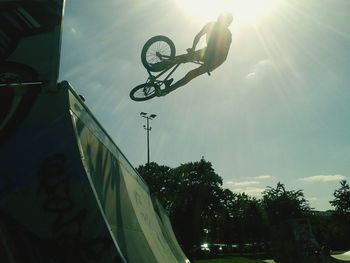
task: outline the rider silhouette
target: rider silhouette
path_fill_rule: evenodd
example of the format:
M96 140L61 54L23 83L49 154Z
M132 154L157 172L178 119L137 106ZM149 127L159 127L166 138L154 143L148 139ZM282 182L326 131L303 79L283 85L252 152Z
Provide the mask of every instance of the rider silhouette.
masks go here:
M216 22L211 22L207 23L195 37L191 48L187 50L189 54L183 55L184 62L194 59L195 60L204 62L205 64L188 72L185 77L170 86L173 80L174 79L168 79L165 83L166 88L161 91L161 95L165 95L170 92L186 84L196 77L205 73L209 73L218 67L226 60L232 40L232 34L228 28L232 22L233 16L229 13L224 13L219 15ZM195 51L196 46L203 35L206 35L207 46L205 48Z

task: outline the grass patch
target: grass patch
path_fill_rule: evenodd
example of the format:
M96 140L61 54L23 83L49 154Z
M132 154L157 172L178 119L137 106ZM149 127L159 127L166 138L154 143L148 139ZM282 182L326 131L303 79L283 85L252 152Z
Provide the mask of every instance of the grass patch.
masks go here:
M348 251L346 250L342 250L340 251L333 251L332 250L331 255L337 255L342 254Z
M259 260L255 260L239 257L233 257L235 258L216 259L200 260L196 260L192 263L264 263L264 261Z

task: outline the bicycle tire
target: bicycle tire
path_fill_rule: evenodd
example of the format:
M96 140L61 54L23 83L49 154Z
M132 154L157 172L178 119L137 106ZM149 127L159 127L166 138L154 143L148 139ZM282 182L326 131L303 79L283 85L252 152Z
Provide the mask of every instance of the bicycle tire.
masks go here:
M156 88L154 84L152 83L145 83L140 85L139 85L134 88L130 91L130 98L135 101L145 101L151 99L157 95L156 92Z
M146 42L142 49L141 56L141 60L144 67L148 70L154 72L158 72L164 70L169 64L159 63L163 61L161 60L156 55L156 51L164 55L169 57L169 59L174 59L176 51L175 46L172 40L167 37L162 35L158 35L151 38Z

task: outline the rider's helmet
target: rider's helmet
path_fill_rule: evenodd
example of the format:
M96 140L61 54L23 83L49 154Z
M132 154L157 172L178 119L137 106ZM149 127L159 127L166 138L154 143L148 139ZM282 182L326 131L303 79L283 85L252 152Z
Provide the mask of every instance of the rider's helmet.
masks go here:
M233 17L231 13L222 13L218 16L217 21L217 22L228 27L232 22L233 21Z

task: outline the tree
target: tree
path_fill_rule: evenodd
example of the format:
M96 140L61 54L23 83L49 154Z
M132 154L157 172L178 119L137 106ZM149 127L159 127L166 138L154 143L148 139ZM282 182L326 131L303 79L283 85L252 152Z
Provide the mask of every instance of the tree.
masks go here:
M346 180L342 180L340 183L341 186L333 192L334 198L330 203L334 208L335 206L335 210L338 214L345 215L349 215L350 213L350 187Z
M201 159L199 162L192 162L180 165L179 167L173 169L166 166L161 166L155 163L143 166L139 166L137 169L140 174L145 180L149 186L151 193L159 198L163 206L167 209L176 235L179 241L187 253L192 249L194 245L198 245L206 236L203 230L205 228L213 228L213 222L212 218L217 218L217 204L220 203L219 196L221 190L222 178L216 174L210 162Z
M265 233L266 227L266 220L264 220L262 208L260 202L256 198L249 196L244 193L234 193L234 198L232 201L232 205L229 209L230 214L232 219L231 224L235 226L231 235L236 239L231 241L233 243L239 244L241 249L248 243L254 246L253 249L257 249L257 248L264 240Z
M183 164L173 170L173 175L177 178L178 184L176 190L173 194L177 197L176 203L171 215L172 222L180 240L184 246L185 250L189 251L195 245L197 245L205 239L206 235L203 230L204 229L212 230L212 217L216 218L214 206L219 202L217 193L221 191L222 179L214 170L211 163L202 159L198 162Z
M335 232L337 232L336 238L338 241L338 247L342 249L349 247L350 243L350 235L349 237L350 229L350 187L346 180L342 180L340 183L340 187L334 191L333 196L334 194L334 199L329 203L335 208L335 212L333 216L333 219L335 223L334 228Z
M278 182L276 188L269 187L263 192L263 196L262 203L271 224L278 224L283 221L287 219L304 217L305 213L310 210L309 205L303 194L302 190L286 190L284 184Z
M318 250L319 246L313 235L310 224L307 218L310 209L308 203L305 198L302 190L286 190L284 184L278 182L276 188L268 187L263 193L263 198L262 203L270 223L271 242L273 255L276 262L315 262L311 250Z
M161 203L164 208L168 211L173 204L171 192L172 194L177 185L174 179L171 167L160 165L154 162L149 163L151 164L142 165L135 169L138 171L138 172L146 182L149 188L151 194L157 197Z

